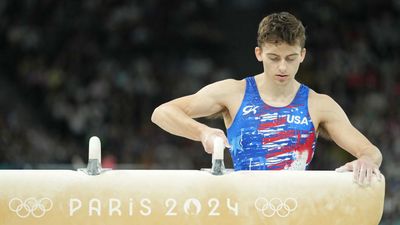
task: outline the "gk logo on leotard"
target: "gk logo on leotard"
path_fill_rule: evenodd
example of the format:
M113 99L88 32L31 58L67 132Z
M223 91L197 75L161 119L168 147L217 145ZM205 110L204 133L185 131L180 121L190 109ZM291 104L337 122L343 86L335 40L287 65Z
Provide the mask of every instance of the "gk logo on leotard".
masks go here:
M251 111L254 115L255 114L258 112L255 110L258 110L256 109L260 107L258 106L248 106L244 107L242 111L243 111L243 115L246 115L250 113Z
M290 213L296 210L298 204L296 199L294 198L286 198L284 201L279 198L272 198L271 200L267 200L266 198L261 197L255 200L255 207L257 211L262 213L265 217L272 217L276 215L280 217L285 217L289 216Z

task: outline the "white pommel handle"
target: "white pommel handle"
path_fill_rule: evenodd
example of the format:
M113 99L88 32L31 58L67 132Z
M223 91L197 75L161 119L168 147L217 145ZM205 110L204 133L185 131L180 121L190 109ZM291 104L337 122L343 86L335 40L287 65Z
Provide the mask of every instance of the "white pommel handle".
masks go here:
M224 151L225 147L223 139L219 137L215 137L213 141L213 154L212 156L213 160L218 159L222 159L223 161L224 155Z
M101 161L101 144L100 139L96 136L94 136L90 138L89 143L89 160L92 159L98 159L100 163Z

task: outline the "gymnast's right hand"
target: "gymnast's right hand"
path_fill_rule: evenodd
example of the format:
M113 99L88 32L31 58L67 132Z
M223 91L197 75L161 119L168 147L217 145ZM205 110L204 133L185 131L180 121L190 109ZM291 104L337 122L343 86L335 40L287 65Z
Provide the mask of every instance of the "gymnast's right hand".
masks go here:
M205 128L201 133L201 141L205 151L210 154L212 154L213 153L214 143L215 138L222 138L222 139L224 143L225 147L230 148L230 146L226 136L225 137L225 133L222 130L214 128Z

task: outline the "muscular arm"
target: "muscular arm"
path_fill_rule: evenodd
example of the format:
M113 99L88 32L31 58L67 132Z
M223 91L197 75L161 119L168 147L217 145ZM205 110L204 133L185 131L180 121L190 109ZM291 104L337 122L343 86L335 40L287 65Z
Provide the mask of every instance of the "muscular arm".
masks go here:
M176 135L197 141L202 141L204 146L205 144L203 141L205 134L212 132L219 133L225 139L226 145L227 143L226 138L224 134L221 130L213 129L201 123L197 122L194 118L205 117L219 112L225 109L225 105L224 101L227 97L227 89L233 80L225 80L223 81L217 82L204 87L196 93L192 95L182 97L163 104L156 108L153 113L151 120L160 127L170 133Z
M357 158L360 158L364 156L370 157L373 161L378 167L380 166L382 161L382 157L380 152L377 147L373 145L370 141L353 126L350 122L344 111L342 109L333 99L325 95L321 95L321 104L324 108L320 110L321 114L321 125L328 133L332 140L336 143L341 147Z
M347 170L354 171L354 179L363 184L365 178L369 181L373 172L380 176L378 168L380 167L382 160L382 155L378 148L374 145L352 125L342 108L331 98L325 95L319 95L319 110L320 124L327 132L334 142L354 156L358 159L341 167L341 170Z

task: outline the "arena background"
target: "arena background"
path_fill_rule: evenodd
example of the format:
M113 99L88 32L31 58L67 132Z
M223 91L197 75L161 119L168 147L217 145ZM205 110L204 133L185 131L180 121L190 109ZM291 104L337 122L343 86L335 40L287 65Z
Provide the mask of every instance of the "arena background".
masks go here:
M182 0L114 1L87 0L83 1L57 0L1 0L0 7L0 169L73 169L86 166L89 137L98 135L102 142L103 166L118 169L198 169L210 166L211 157L203 151L201 144L167 134L150 121L151 113L157 105L177 97L193 93L206 84L227 78L241 79L262 71L262 66L255 60L254 51L258 22L267 14L278 11L289 11L302 20L307 30L307 56L296 78L319 92L330 95L343 107L353 124L382 150L384 160L381 169L386 177L386 199L382 224L400 224L400 63L400 0L329 1L205 0ZM332 170L353 158L333 143L320 138L311 169ZM212 126L223 128L222 120L214 119L200 120ZM226 165L231 168L230 157L226 155Z

